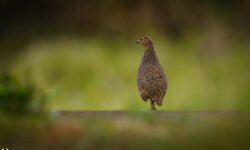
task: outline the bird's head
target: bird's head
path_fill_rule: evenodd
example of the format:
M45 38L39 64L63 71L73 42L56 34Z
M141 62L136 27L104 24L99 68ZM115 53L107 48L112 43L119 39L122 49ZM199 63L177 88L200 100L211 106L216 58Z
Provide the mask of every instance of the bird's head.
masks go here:
M144 46L147 46L152 45L152 40L147 36L145 36L143 37L136 41L138 42L135 43L138 43Z

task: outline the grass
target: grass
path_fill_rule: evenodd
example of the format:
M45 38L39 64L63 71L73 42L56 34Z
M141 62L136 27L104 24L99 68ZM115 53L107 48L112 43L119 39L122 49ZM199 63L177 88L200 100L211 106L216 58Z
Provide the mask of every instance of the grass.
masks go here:
M184 149L202 149L206 150L211 149L249 149L250 127L249 113L239 112L159 112L159 114L147 112L132 111L130 112L122 112L115 114L118 112L87 112L84 116L84 112L78 115L73 114L53 115L49 118L45 118L41 116L29 116L13 118L0 117L1 126L0 145L5 147L22 150L26 149L34 149L34 146L37 150L44 149L74 149L72 150L85 149L160 149L159 150L168 148L173 150Z
M143 51L143 47L136 44L135 41L140 37L108 37L103 35L88 37L70 36L50 37L30 42L18 56L11 68L11 72L23 79L27 78L44 91L48 97L47 109L50 110L149 110L149 103L145 103L140 99L136 84L137 71ZM169 81L169 87L161 110L234 110L249 109L249 96L250 83L249 78L250 72L248 68L249 64L248 56L250 47L247 43L229 40L226 44L218 45L218 43L209 42L203 34L188 34L182 38L176 41L157 33L153 33L149 36L153 39L158 56Z

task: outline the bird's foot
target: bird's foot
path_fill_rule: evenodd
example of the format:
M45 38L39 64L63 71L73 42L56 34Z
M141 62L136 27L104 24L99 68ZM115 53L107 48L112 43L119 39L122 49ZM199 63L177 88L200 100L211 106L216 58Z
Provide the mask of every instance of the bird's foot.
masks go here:
M160 111L159 110L155 108L151 108L151 111L156 112Z
M151 109L152 111L156 112L159 111L155 108L154 101L151 100Z

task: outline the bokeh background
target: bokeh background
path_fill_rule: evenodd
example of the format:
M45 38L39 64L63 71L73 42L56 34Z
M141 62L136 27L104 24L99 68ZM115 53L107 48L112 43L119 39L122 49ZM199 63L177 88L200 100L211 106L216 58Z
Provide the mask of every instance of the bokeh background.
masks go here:
M84 1L78 0L35 0L0 0L0 73L5 74L10 74L23 84L32 84L35 91L34 97L38 97L44 92L47 110L148 110L150 104L141 101L137 88L136 81L137 71L143 52L143 47L134 43L142 36L147 35L151 37L154 43L157 54L169 80L169 87L162 106L159 110L246 110L250 108L250 72L249 68L250 62L249 58L250 50L250 1L246 0L236 1L230 0L226 1L218 0L125 0L88 0ZM3 85L0 89L5 90Z

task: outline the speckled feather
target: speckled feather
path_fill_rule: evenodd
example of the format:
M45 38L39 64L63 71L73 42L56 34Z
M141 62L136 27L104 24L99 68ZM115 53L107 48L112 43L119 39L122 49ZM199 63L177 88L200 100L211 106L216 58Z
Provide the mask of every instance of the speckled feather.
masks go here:
M166 92L168 83L163 69L161 65L160 64L155 52L152 41L150 41L150 44L146 46L145 47L144 53L142 58L138 72L137 79L137 83L138 87L141 97L144 101L147 101L147 99L151 99L153 101L159 106L161 106Z

